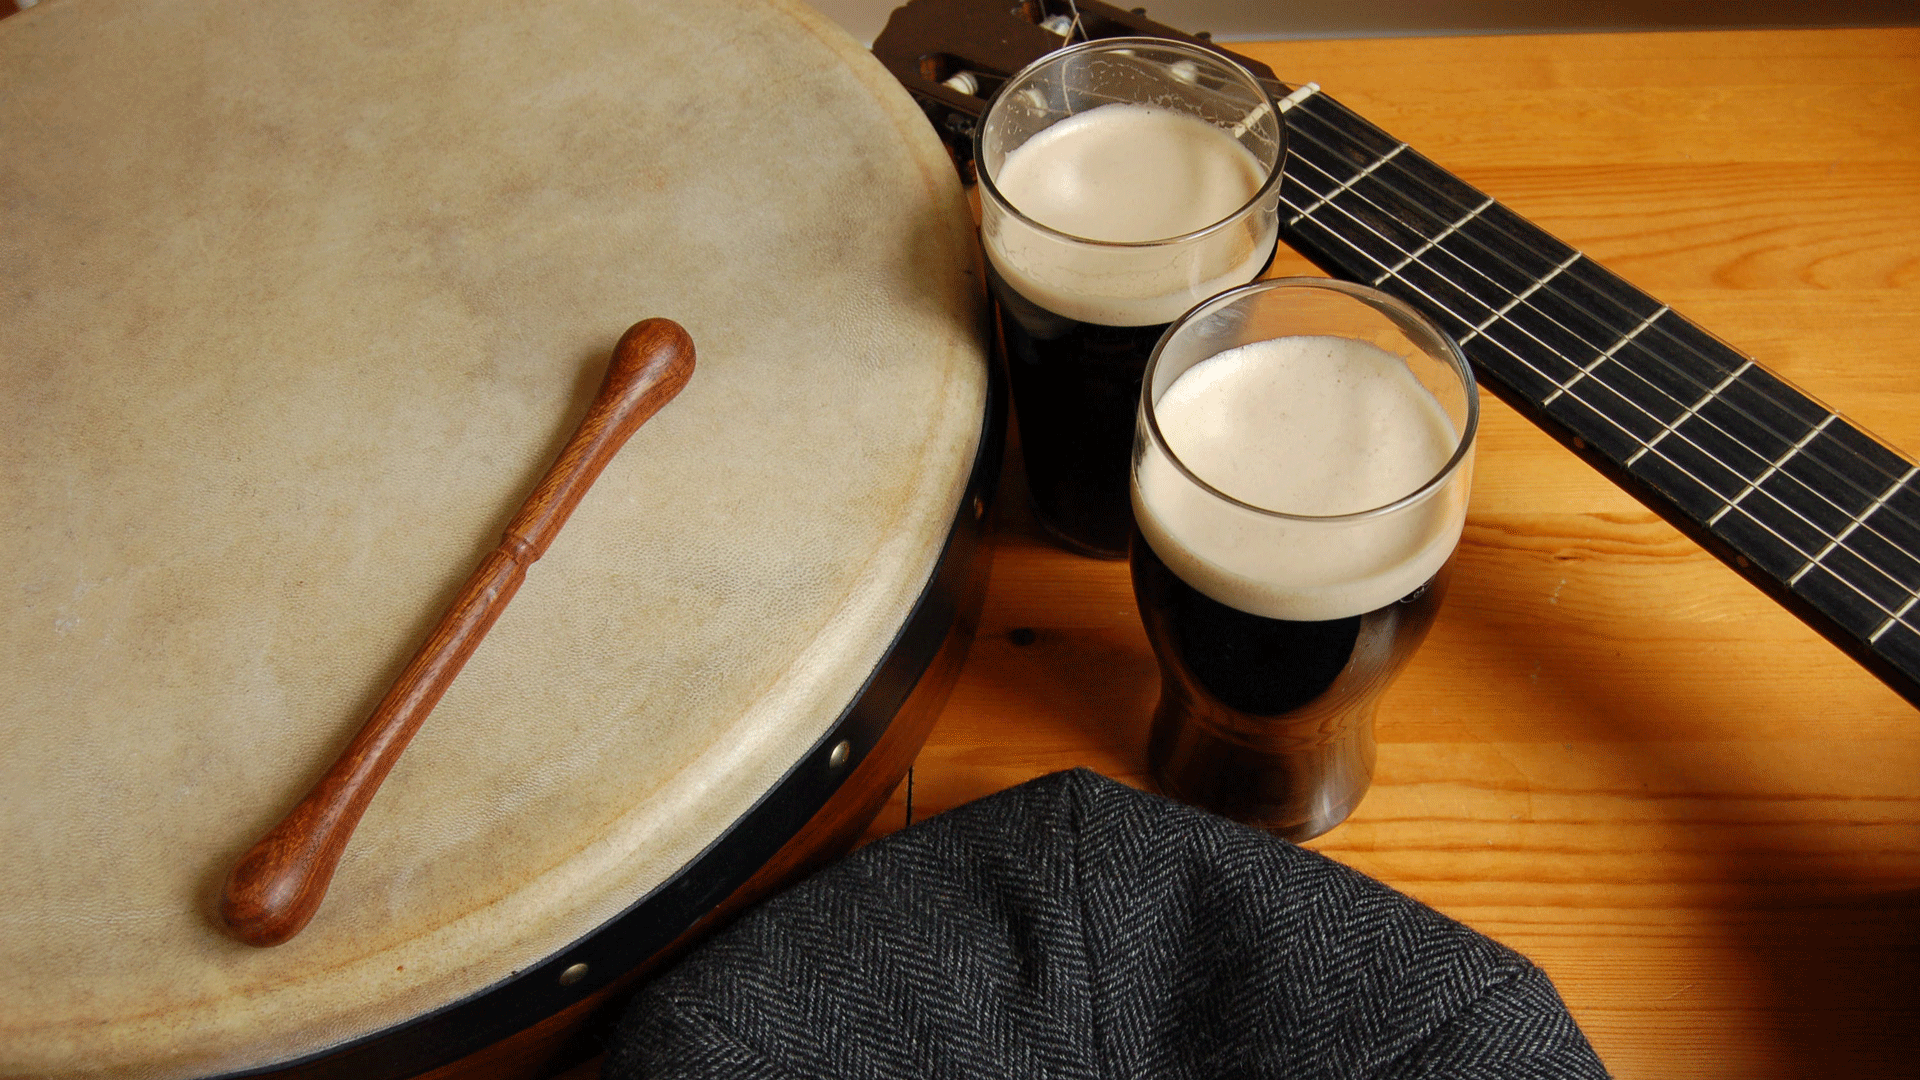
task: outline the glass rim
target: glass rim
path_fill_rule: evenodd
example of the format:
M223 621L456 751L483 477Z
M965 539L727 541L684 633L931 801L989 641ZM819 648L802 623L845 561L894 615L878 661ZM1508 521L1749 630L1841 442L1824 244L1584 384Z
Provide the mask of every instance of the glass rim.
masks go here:
M1219 294L1199 304L1168 326L1156 343L1143 374L1139 410L1154 445L1184 477L1215 498L1266 517L1303 522L1340 523L1385 516L1427 499L1458 471L1472 451L1476 439L1480 407L1477 382L1460 346L1428 317L1400 299L1370 287L1330 278L1308 277L1285 277L1259 280ZM1153 397L1154 378L1167 344L1186 326L1245 295L1286 289L1326 290L1341 293L1405 320L1407 326L1425 333L1462 380L1467 413L1452 454L1428 480L1402 496L1373 508L1332 515L1297 514L1260 506L1227 494L1194 473L1167 443L1158 423Z
M1119 249L1145 249L1184 243L1220 231L1255 211L1280 184L1287 154L1287 129L1277 102L1257 78L1241 64L1218 51L1165 38L1133 36L1095 39L1060 48L1041 57L1009 77L995 94L974 130L973 145L977 180L984 197L1022 223L1047 235L1088 246ZM1248 201L1223 218L1198 229L1170 237L1136 241L1098 240L1059 230L1029 217L1004 196L995 182L984 152L985 131L1011 88L1043 66L1068 56L1091 52L1118 51L1128 48L1149 47L1182 53L1217 63L1241 78L1260 98L1248 115L1264 109L1274 118L1277 134L1275 159L1259 187Z

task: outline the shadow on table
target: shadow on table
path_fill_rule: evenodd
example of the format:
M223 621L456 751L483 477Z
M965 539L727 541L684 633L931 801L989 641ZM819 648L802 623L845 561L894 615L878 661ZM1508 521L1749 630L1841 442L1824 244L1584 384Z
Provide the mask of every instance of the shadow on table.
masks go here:
M1618 757L1611 766L1645 782L1665 816L1667 860L1700 868L1678 886L1699 885L1702 896L1696 904L1745 955L1750 964L1739 971L1701 971L1700 984L1756 977L1765 985L1736 992L1759 1007L1741 1019L1772 1036L1767 1075L1811 1077L1920 1077L1920 892L1910 871L1920 846L1920 826L1907 817L1869 821L1818 813L1841 793L1757 786L1775 765L1821 749L1785 740L1752 742L1698 737L1697 732L1739 730L1754 719L1711 671L1670 699L1650 701L1630 650L1595 650L1595 655L1533 667L1541 690L1590 741ZM1482 610L1470 630L1520 665L1539 657L1537 625ZM1653 612L1631 609L1623 599L1607 611L1611 595L1602 582L1589 582L1597 599L1584 615L1614 629L1645 625ZM1563 607L1537 618L1572 618ZM1651 994L1642 1004L1650 1014L1661 1007ZM1758 648L1728 664L1757 661Z

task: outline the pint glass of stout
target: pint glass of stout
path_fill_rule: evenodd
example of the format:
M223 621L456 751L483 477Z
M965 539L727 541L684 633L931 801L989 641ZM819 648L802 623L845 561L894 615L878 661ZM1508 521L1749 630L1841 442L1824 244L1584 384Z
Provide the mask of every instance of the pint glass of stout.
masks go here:
M1236 289L1201 305L1170 328L1147 367L1132 460L1132 576L1139 608L1163 676L1149 740L1149 769L1165 793L1297 840L1319 835L1346 819L1370 784L1375 757L1373 718L1379 697L1425 636L1446 589L1450 560L1464 525L1479 404L1471 371L1457 346L1423 316L1385 293L1323 279L1276 279Z
M1127 465L1142 370L1165 326L1202 299L1254 279L1271 259L1277 236L1277 204L1286 130L1268 94L1244 68L1204 48L1156 39L1115 37L1058 50L1010 78L996 95L976 134L983 240L1004 336L1022 447L1037 518L1057 541L1085 555L1125 558L1132 525L1127 493Z

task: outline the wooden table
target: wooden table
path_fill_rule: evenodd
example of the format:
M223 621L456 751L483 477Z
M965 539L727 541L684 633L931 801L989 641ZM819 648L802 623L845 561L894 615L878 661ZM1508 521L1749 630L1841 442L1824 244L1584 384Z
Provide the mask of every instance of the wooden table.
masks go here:
M1429 642L1380 707L1378 776L1352 820L1311 845L1530 955L1549 972L1606 1063L1621 1077L1920 1076L1920 717L1910 705L1489 395L1485 407L1473 503L1450 597ZM1541 36L1234 45L1292 82L1309 80L1896 445L1920 452L1920 31L1906 30ZM1121 564L1082 560L1046 545L1033 526L1015 453L999 499L995 565L982 627L960 682L905 787L874 828L878 833L1054 770L1082 765L1144 787L1143 727L1159 681ZM1283 249L1274 274L1316 272Z

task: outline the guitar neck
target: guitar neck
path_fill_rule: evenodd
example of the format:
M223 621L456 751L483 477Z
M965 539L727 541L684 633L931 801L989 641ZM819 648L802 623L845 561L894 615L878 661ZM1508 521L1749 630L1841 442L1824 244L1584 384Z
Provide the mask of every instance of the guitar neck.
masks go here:
M1282 233L1286 242L1332 275L1381 288L1422 310L1458 340L1485 386L1871 669L1906 699L1920 705L1920 489L1914 462L1566 244L1446 171L1309 84L1282 99L1289 139L1282 191Z

